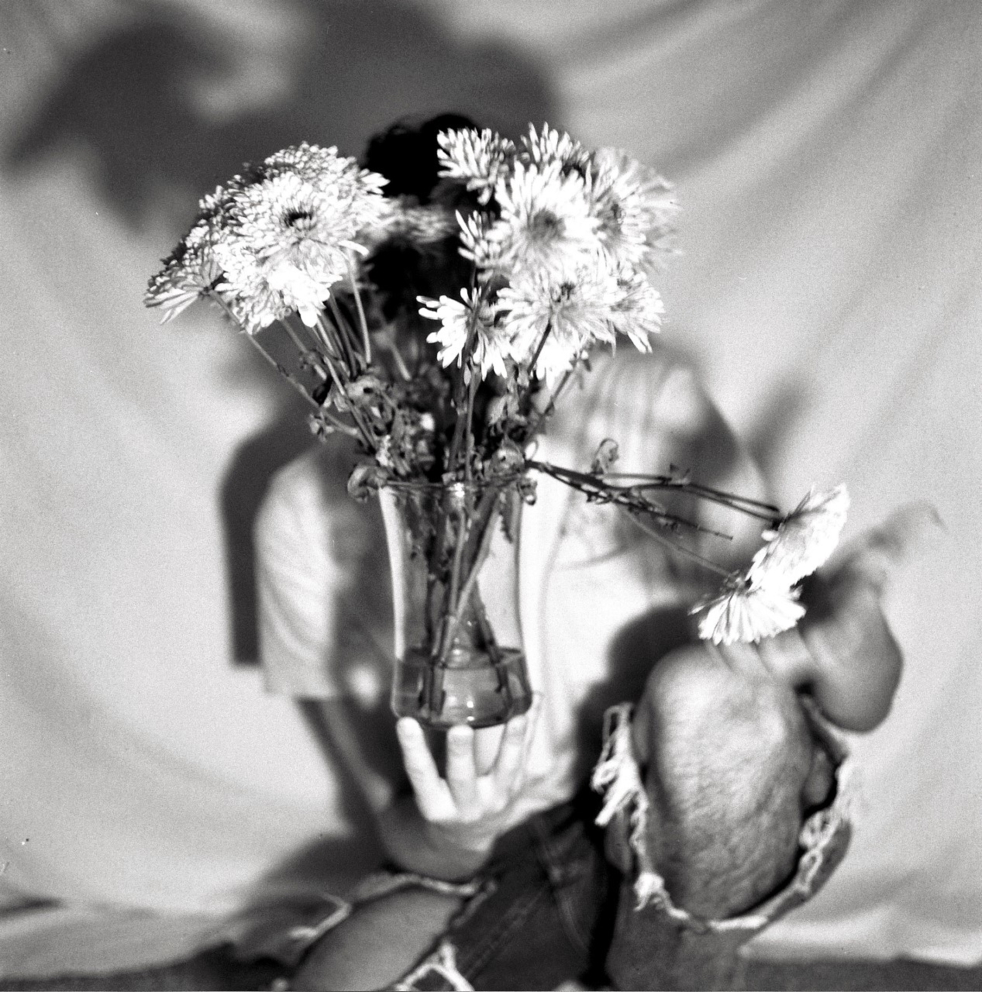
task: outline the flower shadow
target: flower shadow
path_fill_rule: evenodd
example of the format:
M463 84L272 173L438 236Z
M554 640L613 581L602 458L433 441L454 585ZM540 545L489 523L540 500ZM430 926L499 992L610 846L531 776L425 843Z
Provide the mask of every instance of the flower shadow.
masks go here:
M555 108L543 70L531 60L502 43L461 40L428 7L404 0L287 0L250 21L236 9L223 16L206 6L149 1L75 53L49 88L41 88L0 153L0 173L14 176L42 168L50 158L71 160L86 170L94 190L126 227L152 240L162 256L191 221L198 198L239 171L244 163L301 140L337 146L343 154L359 155L369 137L395 120L452 110L513 135L529 122L555 118ZM218 497L223 521L234 661L255 664L257 645L252 527L271 475L311 444L297 397L251 354L231 358L223 377L272 398L277 409L269 423L233 451ZM227 92L221 107L201 95Z

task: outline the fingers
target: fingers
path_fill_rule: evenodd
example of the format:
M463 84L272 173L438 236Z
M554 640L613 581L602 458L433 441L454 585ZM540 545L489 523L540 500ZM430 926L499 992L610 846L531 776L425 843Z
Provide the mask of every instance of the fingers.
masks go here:
M879 588L862 581L850 581L848 574L844 581L832 581L824 591L824 596L799 624L800 634L811 658L811 685L816 701L828 717L845 729L861 732L872 730L887 716L901 676L902 654L882 611Z
M419 724L410 718L397 720L397 732L407 773L413 788L421 814L432 823L475 822L485 817L497 815L507 808L523 786L541 701L537 695L528 713L511 719L503 728L491 728L500 742L497 752L486 773L477 765L481 741L472 728L463 725L453 727L447 732L445 779L441 775Z
M542 693L534 692L532 704L526 716L526 727L523 741L522 762L523 768L527 768L533 742L542 706Z
M428 820L435 821L447 817L452 802L447 785L441 778L419 722L405 716L397 721L396 728L406 771L412 785L421 814Z
M447 785L458 810L468 810L476 805L477 795L477 774L475 756L474 730L467 726L454 726L447 732L447 748L446 771Z
M482 728L475 731L474 740L476 771L479 776L489 774L492 770L497 760L506 725L497 725L492 727Z
M520 791L526 783L531 749L541 708L541 694L537 693L533 695L532 705L526 714L512 719L507 725L494 774L496 786L501 790L513 795Z
M529 721L527 715L521 715L509 721L505 729L496 763L492 771L496 787L503 792L512 791L523 770L524 763L525 743Z
M931 534L943 525L936 508L928 502L915 502L903 506L895 511L879 526L862 533L845 547L832 565L831 571L866 581L880 594L885 592L894 576L914 558Z

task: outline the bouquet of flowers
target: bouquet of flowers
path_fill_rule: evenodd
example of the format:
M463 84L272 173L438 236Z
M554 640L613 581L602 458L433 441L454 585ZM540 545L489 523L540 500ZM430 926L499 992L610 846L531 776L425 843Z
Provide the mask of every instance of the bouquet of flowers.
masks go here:
M847 504L844 488L809 495L792 514L672 475L633 478L612 472L617 443L606 441L589 468L573 469L535 461L529 451L572 378L588 371L591 351L624 340L644 351L660 327L664 307L651 279L671 252L676 209L671 186L655 172L616 149L591 149L545 124L516 142L447 114L415 132L397 127L371 146L364 164L307 142L275 153L204 198L193 226L151 281L145 300L170 319L200 297L214 302L310 404L312 429L323 438L338 432L355 437L361 456L352 467L348 490L356 499L381 492L396 590L397 650L404 671L397 673L394 706L437 724L495 722L527 707L530 696L518 644L503 646L480 587L496 533L514 534L519 506L534 499L536 473L545 473L585 493L590 501L615 503L645 527L672 537L695 523L665 510L656 494L678 490L762 518L764 545L744 572L724 575L721 594L699 605L701 634L716 641L755 640L792 626L803 613L796 585L828 556L839 536ZM483 690L497 710L490 718L474 700L474 678L458 693L452 674L489 666ZM431 155L405 156L427 137Z

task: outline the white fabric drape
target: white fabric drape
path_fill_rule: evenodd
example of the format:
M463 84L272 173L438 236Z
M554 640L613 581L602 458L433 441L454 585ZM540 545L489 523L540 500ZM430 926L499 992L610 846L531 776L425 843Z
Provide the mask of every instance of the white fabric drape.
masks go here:
M683 209L680 254L665 277L666 342L691 354L724 411L752 445L785 504L797 501L811 483L849 483L853 534L907 499L932 499L946 524L890 591L890 614L908 663L889 722L852 746L864 770L866 804L850 857L820 897L754 943L757 954L909 956L963 963L979 960L982 896L980 673L979 327L982 322L982 81L982 8L971 0L748 0L744 2L541 0L382 2L7 1L0 9L0 333L4 360L0 412L0 900L0 976L163 959L195 948L220 918L263 891L300 884L284 865L315 838L328 795L316 748L288 703L264 695L249 649L245 537L264 474L305 445L303 422L283 385L207 310L162 329L140 304L144 282L190 218L197 197L251 158L305 137L357 154L366 136L400 114L455 108L502 127L545 118L591 144L622 145L676 181ZM62 900L57 914L23 902Z

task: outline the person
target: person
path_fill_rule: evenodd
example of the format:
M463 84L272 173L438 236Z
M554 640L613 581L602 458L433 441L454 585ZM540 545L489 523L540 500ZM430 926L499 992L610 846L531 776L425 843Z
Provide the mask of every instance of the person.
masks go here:
M900 674L900 655L879 608L889 571L913 541L923 515L911 510L865 536L809 584L810 611L797 629L755 645L715 646L693 640L689 610L717 581L610 506L596 506L550 477L538 479L536 502L524 508L517 541L523 637L536 704L502 728L475 731L459 726L434 741L412 720L395 721L388 708L393 636L383 529L378 506L349 499L345 482L355 451L337 435L287 466L272 481L256 525L261 657L269 689L296 697L323 746L333 794L344 799L324 817L326 837L357 833L361 863L380 866L342 899L350 865L338 865L322 920L300 931L285 955L298 963L293 988L552 988L569 979L624 988L726 987L735 981L738 947L762 927L817 891L844 852L849 832L844 751L832 727L869 731L885 717ZM761 499L766 493L760 474L692 373L664 347L652 353L599 357L578 391L569 391L537 443L536 460L583 470L606 437L620 442L619 469L654 474L681 467L705 485ZM746 563L760 539L752 521L710 505L676 507L705 526L733 536L709 549L704 535L695 546L725 567ZM606 803L587 784L593 778L608 787Z
M795 875L802 823L837 796L835 768L843 755L827 725L869 731L885 717L899 677L901 659L879 607L887 576L916 531L914 512L865 536L810 584L810 611L797 629L756 645L715 646L690 640L688 609L706 590L705 578L611 508L592 506L553 479L540 479L536 504L524 508L520 539L523 628L536 704L529 714L512 719L500 736L459 726L448 733L443 775L419 726L388 712L392 633L384 537L377 505L352 501L344 488L350 451L340 439L310 450L273 479L256 527L262 659L270 689L297 697L325 742L331 776L353 782L375 825L363 837L368 859L392 866L385 883L373 876L351 915L312 946L293 982L296 988L375 988L397 979L429 948L479 887L474 878L506 874L518 847L524 855L547 828L541 818L572 818L591 852L600 849L583 785L600 753L602 717L615 703L637 701L631 732L633 755L647 775L649 868L694 919L726 918L755 906ZM683 464L708 485L761 496L760 475L692 374L663 350L644 357L622 353L598 363L582 392L556 414L536 458L583 466L604 436L619 437L625 469L650 472ZM620 811L607 830L621 837L589 871L596 877L612 863L625 877L590 881L588 942L607 948L601 963L589 952L551 955L558 966L571 959L573 971L543 975L541 988L578 974L615 973L621 987L653 987L628 936L633 926L650 951L652 926L631 909L636 861L628 815ZM725 545L726 557L745 560L752 547L752 527ZM675 952L671 987L681 987L679 968L698 982L699 969ZM614 901L619 904L617 933L596 938ZM718 967L733 968L732 953L699 953ZM334 810L336 832L345 832L345 811ZM837 823L839 845L848 826Z

